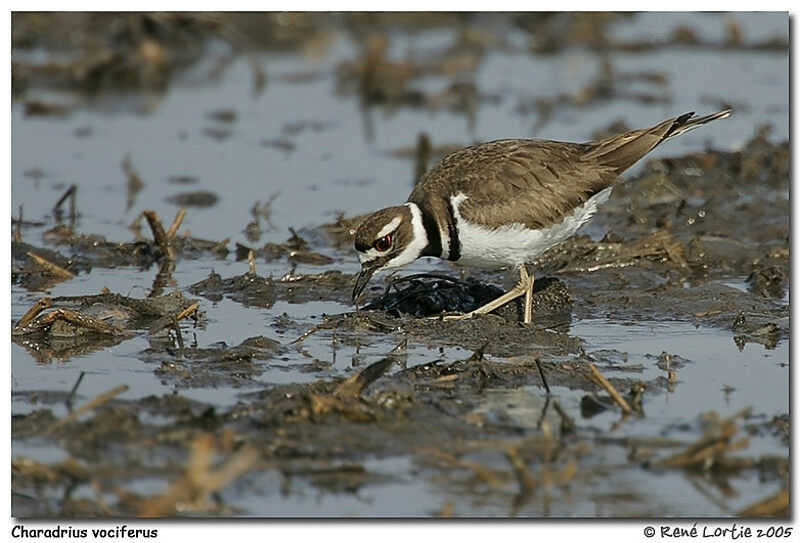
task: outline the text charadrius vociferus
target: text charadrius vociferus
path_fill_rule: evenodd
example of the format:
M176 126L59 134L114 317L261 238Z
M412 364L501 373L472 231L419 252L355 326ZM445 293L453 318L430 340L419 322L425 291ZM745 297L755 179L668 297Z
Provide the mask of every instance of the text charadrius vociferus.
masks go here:
M370 214L355 232L355 247L362 265L354 286L353 297L354 302L377 270L402 266L424 256L436 257L469 266L488 268L510 267L519 270L520 280L515 287L495 300L459 318L487 313L525 294L524 322L531 322L534 277L526 271L525 264L571 236L596 213L597 207L608 199L614 185L621 181L619 175L665 140L715 120L729 117L731 109L726 110L696 118L692 112L666 120L650 128L631 131L599 141L579 143L518 139L499 140L470 146L449 154L423 176L404 205L385 208Z

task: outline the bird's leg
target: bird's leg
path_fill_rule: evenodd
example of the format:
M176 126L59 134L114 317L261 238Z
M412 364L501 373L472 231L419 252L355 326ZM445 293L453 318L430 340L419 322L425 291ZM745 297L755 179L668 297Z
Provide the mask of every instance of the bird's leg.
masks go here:
M468 313L460 315L449 315L443 316L444 320L454 320L467 319L479 315L486 314L521 296L526 295L526 302L525 323L531 322L532 313L530 301L528 299L532 294L534 277L529 276L523 265L520 269L520 280L511 290L492 301Z
M525 293L524 308L524 323L528 324L532 322L532 301L534 286L534 276L527 273L526 267L523 263L519 270L520 276L520 284L530 284Z

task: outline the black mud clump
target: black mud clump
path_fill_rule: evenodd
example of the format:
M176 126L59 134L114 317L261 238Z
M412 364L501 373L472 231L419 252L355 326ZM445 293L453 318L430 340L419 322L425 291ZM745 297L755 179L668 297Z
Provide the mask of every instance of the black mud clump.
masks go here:
M15 267L20 264L25 264L34 258L32 255L38 256L74 273L87 272L91 270L91 265L89 261L80 257L67 257L51 249L36 246L20 241L12 241L11 247L12 265Z
M787 283L789 279L787 272L779 265L772 265L758 261L753 266L753 271L750 275L747 280L751 292L759 296L769 298L782 299L786 293Z
M430 347L457 346L473 350L481 350L494 356L505 357L519 356L531 353L534 349L540 352L547 352L555 356L580 353L580 340L568 334L568 322L557 324L552 330L539 323L528 325L493 315L487 315L464 320L450 321L438 319L411 319L402 321L402 329L409 342L418 342Z
M214 386L235 386L250 385L263 371L264 367L261 362L270 360L283 352L282 346L274 340L261 336L245 339L240 345L230 347L222 341L208 348L201 348L189 346L177 347L171 342L159 342L151 341L151 346L141 353L141 359L147 362L160 364L155 372L162 380L175 383L180 388L188 387L195 388Z
M497 287L483 284L473 280L461 281L450 277L423 274L404 277L392 281L383 294L366 305L362 309L386 311L395 316L405 314L417 317L427 317L444 313L467 313L495 299L503 294L503 290Z
M779 340L786 338L788 333L788 316L782 316L773 314L742 311L737 315L732 327L735 342L740 349L747 343L756 343L764 345L768 350L776 347Z
M209 277L188 287L189 292L216 302L226 297L248 306L271 308L278 299L294 304L299 304L323 300L350 303L350 292L356 276L333 270L318 274L296 275L288 274L278 279L261 277L251 272L228 278L224 278L212 271Z
M334 301L348 305L352 303L351 298L352 287L355 280L355 274L348 274L335 270L331 270L318 274L305 274L301 275L287 274L275 283L279 292L279 298L293 304L300 304L315 301Z
M20 241L12 240L11 249L12 266L11 275L12 284L18 285L28 290L35 291L43 291L59 283L70 279L77 275L90 272L92 267L89 260L81 256L67 257L57 251L43 247L39 247Z
M298 264L316 265L321 266L330 264L335 261L329 256L313 251L309 242L299 235L293 228L289 228L291 235L284 243L267 242L262 248L252 248L240 243L236 243L236 261L243 260L250 258L251 251L254 258L262 258L267 262L272 262L285 257L290 264L294 267Z
M485 284L473 279L461 280L441 275L419 274L401 278L390 283L383 294L366 305L363 309L385 311L395 316L408 315L416 317L428 317L450 313L467 313L477 309L504 294L504 290L496 286ZM569 317L572 301L568 287L556 278L545 277L534 282L533 310L537 317L559 315ZM521 297L497 309L493 313L513 321L521 320L523 309L523 298ZM397 287L405 282L407 286Z
M549 386L561 386L576 390L594 390L595 386L588 377L583 364L573 362L565 363L544 360L540 360L538 356L519 356L509 360L498 361L484 358L484 354L490 354L483 349L479 349L469 358L452 362L436 362L414 366L399 372L394 378L401 383L408 384L422 390L439 389L453 400L461 403L480 402L470 396L488 389L514 389L525 386L539 387L544 393ZM614 380L622 384L630 384L629 380Z
M28 350L32 357L41 363L48 363L55 359L66 360L75 356L83 355L116 345L143 332L156 335L166 328L177 327L178 320L191 316L197 319L197 302L176 293L144 299L138 299L108 292L95 295L42 298L11 328L12 341Z
M140 232L141 214L130 227L138 239L132 242L109 241L103 235L80 233L70 226L59 224L44 232L43 237L45 242L58 248L58 251L36 247L19 240L12 242L12 280L17 282L30 281L26 274L40 272L52 277L57 273L63 276L62 269L75 275L88 271L93 267L112 268L131 266L146 268L165 261L165 250L159 244L144 237ZM169 239L169 247L175 256L184 258L223 257L228 253L226 240L220 241L207 240L180 235L176 235ZM63 253L71 255L67 257Z
M276 300L276 294L274 286L274 281L270 278L263 278L252 273L248 273L224 279L218 274L212 271L208 277L188 287L188 291L193 294L202 296L214 302L221 301L226 294L231 299L244 305L267 308L272 307Z
M207 191L194 191L192 192L182 192L166 198L166 201L174 205L181 207L212 207L217 203L219 198L215 193Z

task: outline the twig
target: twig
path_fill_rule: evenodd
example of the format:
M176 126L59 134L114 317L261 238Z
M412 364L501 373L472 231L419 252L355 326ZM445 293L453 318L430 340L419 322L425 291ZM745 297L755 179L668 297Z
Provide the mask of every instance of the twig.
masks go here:
M542 380L543 384L548 396L552 393L547 382L543 368L541 362L538 357L534 359Z
M171 317L171 323L172 327L175 332L180 352L182 358L184 350L185 349L181 331L179 326L178 321L175 317Z
M208 473L204 478L201 487L209 494L225 486L250 469L260 455L255 448L249 447L245 447L232 456L230 460L218 469Z
M571 324L571 319L567 319L558 322L539 327L539 330L555 330L556 328Z
M478 362L484 360L484 356L485 350L488 346L491 340L487 340L475 350L472 354L465 362Z
M114 516L114 512L109 505L105 499L100 482L95 478L91 478L90 485L95 494L95 499L98 506L105 516L109 517Z
M176 315L166 315L161 317L152 323L148 331L149 334L154 334L168 326L173 325L173 321L177 322L191 315L197 311L200 302L194 302Z
M75 215L75 196L77 189L77 185L73 184L65 192L53 207L54 214L60 214L60 209L62 205L67 198L71 198L70 203L70 214L73 219Z
M561 420L561 429L560 427L562 433L570 433L575 430L575 423L573 419L565 412L558 402L554 400L552 405L559 416Z
M83 327L98 333L110 335L124 335L126 331L121 328L109 324L99 319L79 313L73 310L62 308L47 315L43 318L43 324L49 324L58 319L62 319L72 324Z
M68 279L73 278L74 274L70 271L32 252L27 252L27 255L38 265L45 269L43 270L50 274L61 278Z
M15 327L12 331L12 335L23 335L36 332L45 327L60 319L80 327L86 328L94 332L101 334L117 336L122 336L126 335L126 331L121 328L109 324L101 320L77 312L66 308L60 308L37 319L25 327Z
M519 485L518 493L515 499L514 506L515 510L528 501L532 495L536 485L527 468L516 447L507 447L504 452L512 466L513 471L518 481Z
M172 224L166 234L167 240L171 240L176 234L185 217L186 213L186 208L180 208L177 213L174 219Z
M418 134L417 145L415 152L415 185L418 184L426 172L431 153L431 144L430 139L427 133L423 132Z
M217 447L212 435L201 435L196 438L192 446L192 452L185 473L175 480L163 494L143 500L139 506L139 516L152 517L174 516L176 512L182 509L203 507L210 496L252 468L259 456L258 450L250 446L245 446L228 459L221 467L212 470L213 455Z
M453 516L454 506L452 502L446 501L442 506L437 516L444 518L449 518Z
M542 409L541 413L536 425L536 429L541 429L545 419L550 403L551 399L551 395L547 394L545 398L545 402Z
M119 305L130 309L143 316L154 317L158 317L163 316L163 311L158 303L145 299L137 299L103 290L100 294L91 295L63 296L54 297L53 301L57 303L70 304L79 304L86 306L96 304Z
M121 385L94 398L85 404L79 407L54 423L44 432L44 435L48 435L65 425L73 421L79 416L100 406L106 403L118 395L128 391L129 385Z
M372 364L349 378L337 386L333 393L336 396L341 398L348 397L356 397L360 395L363 390L382 375L394 362L394 358L390 357L385 358Z
M144 217L143 212L140 212L131 223L128 227L128 230L134 235L136 242L147 242L148 240L141 232L141 223Z
M227 251L227 245L230 241L230 237L228 237L216 243L211 247L210 252L218 252L224 249Z
M123 159L121 166L127 178L126 189L126 212L133 206L136 194L143 188L144 184L140 177L131 163L129 155L126 154Z
M72 411L72 401L80 384L85 376L85 372L81 371L79 376L71 390L68 395L65 402L70 412Z
M279 190L271 195L263 205L256 204L253 209L253 216L259 215L263 217L267 222L270 228L274 230L276 228L274 224L271 219L271 205L277 198L281 193Z
M663 460L655 464L659 467L687 467L702 466L709 461L713 462L726 452L732 452L746 447L749 443L748 437L735 442L730 442L731 435L725 435L717 438L704 438L699 442L689 447L686 451ZM734 427L734 432L738 430Z
M16 218L11 217L11 223L18 229L23 226L38 227L47 225L45 222L35 221L30 221L24 220L23 215L23 207L21 204L19 207L19 217L15 219ZM21 238L21 230L19 234Z
M22 240L21 232L21 228L23 221L23 207L20 203L19 210L19 218L16 224L14 232L14 241L18 241L18 242Z
M723 453L738 450L747 446L748 442L747 438L734 442L730 442L734 435L738 432L738 428L732 423L722 429L721 434L716 436L705 436L682 452L660 461L657 465L661 467L676 467L699 466L703 465L709 460L714 460L720 458Z
M748 445L748 437L732 442L733 437L740 431L734 421L740 417L745 417L749 415L750 409L746 408L721 421L717 427L679 453L671 456L655 464L658 467L702 467L707 468L722 460L723 454L744 448Z
M172 274L175 268L175 260L161 259L158 263L158 270L155 276L150 290L146 298L154 298L160 296L167 285L174 285L175 283Z
M174 256L169 244L169 240L166 235L161 222L156 213L151 210L147 210L142 213L148 222L152 232L154 241L161 249L167 259L174 260Z
M302 334L297 338L289 343L290 345L302 342L304 340L316 332L320 330L329 328L326 322L325 324L319 324L315 325L311 328Z
M440 461L462 468L469 470L479 479L484 483L494 488L499 488L503 486L504 482L504 478L499 474L493 471L488 467L478 462L463 459L449 452L439 449L430 450L430 454Z
M789 513L789 491L784 489L762 501L744 509L739 512L737 516L744 517L788 517Z
M44 297L37 301L22 317L14 327L15 330L20 329L26 326L40 313L52 305L52 299L48 297Z
M632 409L628 403L624 398L608 380L601 373L594 364L590 363L589 368L592 375L601 386L610 394L612 398L622 409L626 413L631 413Z
M199 306L199 302L194 302L189 306L175 316L175 320L181 320L187 317L196 312Z
M670 259L676 264L682 268L686 268L688 265L682 255L682 246L678 243L669 243L667 239L662 239L662 244L665 251Z
M630 260L632 261L616 261L603 263L591 266L579 266L567 267L556 270L560 273L587 273L612 268L622 268L636 265L636 261Z
M728 485L724 481L719 484L710 483L705 477L699 476L695 473L689 473L685 478L693 488L707 500L711 503L715 505L728 516L734 516L735 512L724 498L719 496L713 489L706 488L710 484L722 490L723 496L728 493L722 488Z

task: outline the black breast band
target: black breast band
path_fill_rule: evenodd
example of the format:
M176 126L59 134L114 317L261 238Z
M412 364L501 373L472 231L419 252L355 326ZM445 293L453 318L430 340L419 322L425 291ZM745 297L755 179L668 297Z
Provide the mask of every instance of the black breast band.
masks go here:
M448 212L448 226L447 224L449 239L449 247L448 260L453 261L459 260L461 255L461 244L459 238L454 211L453 202L449 201L447 206Z
M421 256L430 256L441 257L442 253L442 248L440 232L435 217L428 211L424 205L419 206L422 216L422 221L428 240L428 244L421 254Z

